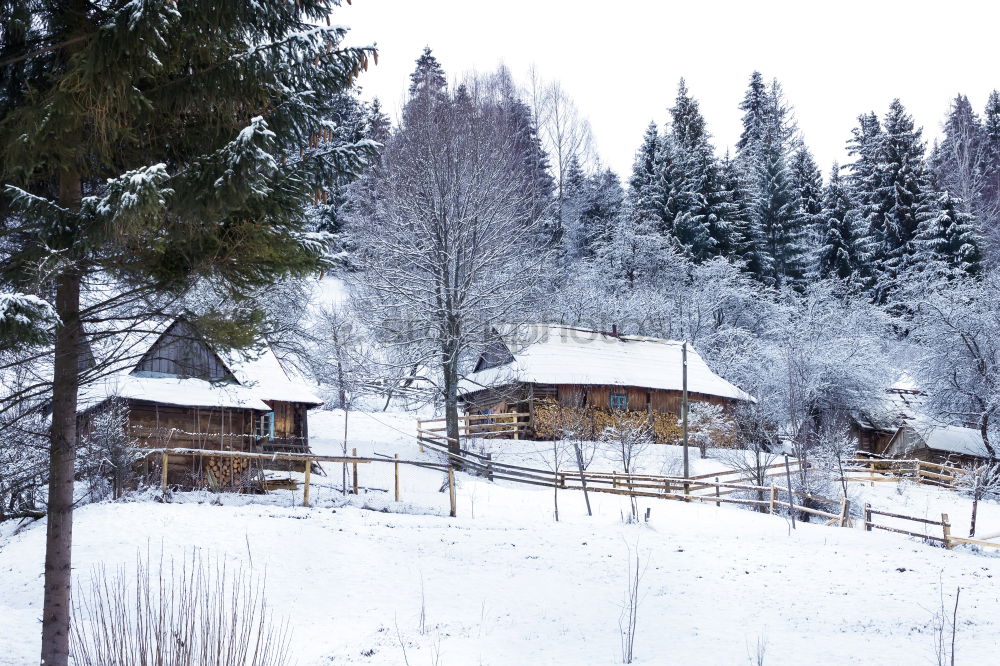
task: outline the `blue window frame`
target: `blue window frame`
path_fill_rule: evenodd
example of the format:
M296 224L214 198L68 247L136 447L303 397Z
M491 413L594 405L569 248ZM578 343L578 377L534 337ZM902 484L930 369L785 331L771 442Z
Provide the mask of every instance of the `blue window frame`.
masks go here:
M628 410L628 405L627 394L623 393L610 393L609 400L611 409L620 410Z

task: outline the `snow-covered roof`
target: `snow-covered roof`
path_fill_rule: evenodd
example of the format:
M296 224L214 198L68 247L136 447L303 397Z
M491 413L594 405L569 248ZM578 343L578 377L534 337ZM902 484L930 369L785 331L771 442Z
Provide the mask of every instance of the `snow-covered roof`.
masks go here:
M903 427L893 439L887 452L890 455L907 455L924 446L928 449L961 455L984 457L988 455L981 433L977 429L958 426L942 425L925 420L921 420Z
M270 407L264 402L277 400L318 405L323 403L297 374L290 377L269 345L265 344L262 351L246 353L212 350L236 381L211 381L199 378L145 372L139 369L145 353L180 320L170 320L146 327L142 332L130 332L124 345L120 340L116 345L129 349L129 363L120 369L81 387L79 401L79 410L86 410L114 397L173 405L238 408L269 411Z
M648 337L620 335L557 325L535 325L519 327L503 333L501 339L513 358L512 362L471 373L462 383L460 394L468 394L489 387L518 382L545 384L561 384L627 386L665 390L682 390L682 342ZM713 372L693 347L688 344L688 391L695 393L747 401L755 400L749 394Z
M853 415L858 424L866 428L888 432L893 432L902 426L922 418L926 396L913 379L905 373L894 382L870 408L857 411Z
M281 363L268 344L263 353L255 358L250 358L231 353L221 355L224 361L240 383L251 390L260 400L276 400L306 403L317 405L324 403L305 383L303 379L294 372L289 372Z
M952 426L931 426L921 433L929 449L946 451L959 454L985 457L987 453L980 431L971 428Z
M215 383L195 378L155 377L125 374L119 374L103 378L81 388L79 396L79 410L86 410L113 398L139 400L161 404L198 407L216 407L239 408L269 411L270 407L260 399L253 388L231 383Z

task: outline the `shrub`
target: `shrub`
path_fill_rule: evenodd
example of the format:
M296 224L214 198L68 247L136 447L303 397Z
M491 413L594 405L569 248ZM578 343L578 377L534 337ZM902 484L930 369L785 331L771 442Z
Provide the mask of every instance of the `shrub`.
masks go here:
M72 652L76 666L132 666L142 664L163 664L171 666L279 666L289 663L290 632L286 623L275 625L265 600L263 583L242 568L232 571L219 559L207 560L194 549L190 556L180 562L159 560L157 570L152 573L149 557L138 556L135 573L122 568L110 573L103 565L95 568L89 587L74 594L72 637Z

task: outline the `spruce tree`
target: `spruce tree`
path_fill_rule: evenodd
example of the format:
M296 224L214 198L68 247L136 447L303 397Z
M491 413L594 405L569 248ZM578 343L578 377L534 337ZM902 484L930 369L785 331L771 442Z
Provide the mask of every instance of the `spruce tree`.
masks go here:
M918 226L917 212L925 197L931 195L924 163L924 147L920 129L915 127L911 116L907 113L898 99L892 102L883 122L883 131L878 144L876 181L873 196L875 205L870 222L878 275L875 296L884 301L915 249L913 242Z
M799 227L810 236L815 237L824 221L823 216L823 186L821 173L806 145L801 145L792 154L790 168L792 182L798 197L797 213Z
M742 118L743 130L736 146L741 153L756 146L762 145L769 132L768 127L771 121L772 112L770 96L762 75L759 71L753 71L748 88L739 109L745 113Z
M820 243L816 261L819 278L837 278L843 280L855 278L862 264L861 251L857 215L848 185L842 177L838 165L833 166L829 180L823 192L823 209L821 215L823 221L819 235Z
M0 180L6 187L0 207L0 288L53 296L58 321L52 351L51 433L45 585L42 613L42 662L50 666L67 665L69 642L73 489L79 374L90 318L100 318L106 334L116 311L128 305L134 318L150 313L143 304L180 296L198 282L247 307L246 296L284 276L317 269L323 249L309 233L307 207L320 190L337 185L344 173L359 171L373 151L370 143L347 145L329 140L323 104L348 88L375 55L371 49L341 47L343 27L317 27L339 3L335 0L299 0L295 3L142 2L73 0L41 6L33 0L10 0L0 36ZM236 339L253 339L255 317L246 317L245 328L218 329Z
M754 213L757 219L759 237L757 241L762 259L762 272L759 277L767 284L776 287L787 286L801 286L806 274L807 265L804 232L798 213L799 198L783 155L777 151L767 151L760 156L757 174L758 195L756 200Z
M729 207L728 243L726 257L741 265L744 271L753 276L762 276L764 269L764 261L758 240L762 235L754 208L755 204L754 187L752 181L752 175L747 173L742 161L733 158L727 153L722 161L720 175L725 199Z
M718 162L697 102L688 92L684 79L680 80L675 105L670 110L671 117L670 144L672 149L670 177L661 181L665 186L668 182L672 192L665 214L673 219L669 225L681 245L696 262L730 251L729 216L731 209L724 188Z
M745 98L740 107L744 112L744 130L738 145L737 162L750 186L754 202L750 212L752 220L745 230L753 236L746 240L756 245L756 262L746 266L757 265L756 277L771 286L801 286L806 275L805 229L798 214L799 196L789 170L789 164L795 128L780 86L775 80L769 88L765 87L760 72L754 72Z
M663 222L663 197L660 187L658 171L658 160L660 153L660 138L655 122L651 122L647 128L633 164L633 168L628 182L627 197L632 215L646 220L656 220L659 226Z
M989 96L984 115L983 124L984 158L984 178L983 195L984 207L990 216L982 221L983 231L991 236L996 236L1000 231L1000 92L994 89Z
M605 169L588 178L588 195L585 206L581 212L581 222L584 232L584 256L591 257L596 254L597 248L608 241L612 229L622 214L624 199L623 189L616 173L610 169Z
M972 215L962 210L961 202L946 191L935 197L927 197L918 212L919 226L913 242L914 248L910 263L918 268L936 263L948 267L954 274L967 275L977 275L981 269L981 242Z

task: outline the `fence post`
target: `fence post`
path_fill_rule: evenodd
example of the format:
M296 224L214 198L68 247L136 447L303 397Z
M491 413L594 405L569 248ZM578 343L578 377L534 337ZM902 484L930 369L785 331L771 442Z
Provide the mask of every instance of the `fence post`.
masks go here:
M775 514L776 491L776 487L772 482L770 491L769 508L769 514Z
M719 477L715 477L716 489L715 487L716 505L717 507L721 507L720 496L721 495L720 490L719 481Z
M419 451L420 453L424 453L423 438L423 421L417 419L417 435Z
M491 482L494 480L493 475L492 456L492 452L486 453L487 469L487 480Z
M839 526L844 527L846 526L850 503L845 494L842 498L840 515Z
M358 475L358 463L356 461L352 463L353 487L353 492L356 496L359 494ZM356 459L357 457L357 452L356 448L352 448L352 457Z
M617 489L618 487L617 476L617 472L613 470L612 475L613 489Z
M457 515L454 468L449 466L448 471L449 497L450 505L450 517L456 517Z
M164 496L166 495L168 482L168 472L169 458L167 453L163 452L162 456L161 473L161 491Z
M312 460L306 460L305 463L304 482L303 501L303 507L310 507L309 501L311 469Z
M950 537L950 526L948 514L942 513L941 518L943 535L945 542L945 547L950 550L953 546Z
M865 503L865 512L864 516L865 524L865 530L870 532L872 529L872 514L871 507L870 503Z
M396 502L399 502L401 497L400 488L400 472L399 453L394 454L395 459L394 468L394 486L395 492L394 496Z

